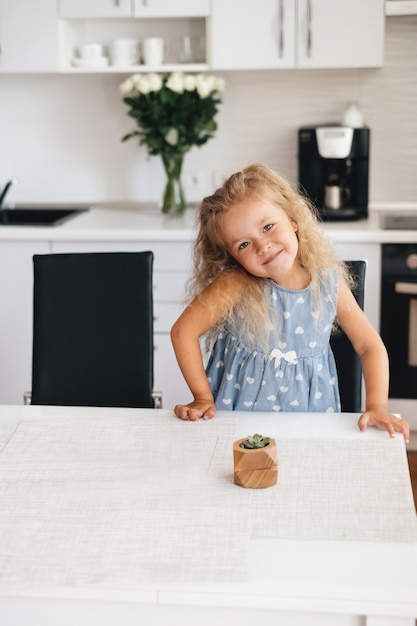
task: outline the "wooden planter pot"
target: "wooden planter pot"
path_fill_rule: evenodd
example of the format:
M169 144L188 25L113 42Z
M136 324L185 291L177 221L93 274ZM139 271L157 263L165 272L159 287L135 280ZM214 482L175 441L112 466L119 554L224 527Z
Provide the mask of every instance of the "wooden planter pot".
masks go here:
M263 448L253 449L240 448L240 444L248 438L245 437L233 443L234 471L234 483L245 488L264 488L272 486L277 483L278 475L278 460L277 455L276 440L271 438L269 444Z

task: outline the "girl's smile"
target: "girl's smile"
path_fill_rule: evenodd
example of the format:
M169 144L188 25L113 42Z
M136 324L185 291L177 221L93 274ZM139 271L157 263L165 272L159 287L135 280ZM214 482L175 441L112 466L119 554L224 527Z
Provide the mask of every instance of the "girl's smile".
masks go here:
M252 275L264 278L270 278L282 286L294 289L300 289L300 269L303 277L303 288L305 284L305 273L297 262L298 244L296 224L290 220L284 210L267 201L256 198L248 198L231 206L222 219L223 233L228 251L238 263Z

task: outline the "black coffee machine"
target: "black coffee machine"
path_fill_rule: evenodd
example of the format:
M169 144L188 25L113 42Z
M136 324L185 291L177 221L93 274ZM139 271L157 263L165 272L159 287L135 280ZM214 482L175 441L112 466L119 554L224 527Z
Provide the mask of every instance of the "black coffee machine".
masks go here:
M300 188L316 206L323 220L359 220L368 216L369 149L370 141L370 130L366 127L355 128L336 124L322 126L299 128L298 135L299 180Z

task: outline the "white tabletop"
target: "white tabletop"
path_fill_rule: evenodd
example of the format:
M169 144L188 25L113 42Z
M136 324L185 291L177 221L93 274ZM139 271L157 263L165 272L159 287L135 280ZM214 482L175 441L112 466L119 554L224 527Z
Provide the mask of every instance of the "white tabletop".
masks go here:
M175 605L179 623L203 623L193 609L208 607L216 611L233 609L242 624L254 608L267 609L273 624L275 611L290 612L309 623L325 624L323 615L332 616L332 623L348 623L340 617L367 615L369 623L412 625L417 612L417 529L403 437L390 440L386 433L370 427L364 434L357 429L357 415L236 413L221 413L211 422L183 423L166 410L102 409L0 406L0 485L2 508L0 515L0 612L2 626L49 623L43 613L43 622L19 620L33 613L33 601L55 609L61 623L69 601L72 611L80 600L95 603L102 624L115 607L103 609L110 601L126 603L146 620L146 611L169 606L172 624ZM278 485L266 490L246 490L233 485L231 443L237 438L257 431L276 438L280 465Z

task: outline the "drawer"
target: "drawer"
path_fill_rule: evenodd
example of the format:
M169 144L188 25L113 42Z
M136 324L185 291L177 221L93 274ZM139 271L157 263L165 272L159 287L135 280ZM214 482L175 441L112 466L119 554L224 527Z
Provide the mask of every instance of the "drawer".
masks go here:
M173 324L182 312L185 307L180 303L156 303L154 305L154 333L169 333Z
M183 272L187 273L191 271L191 261L192 257L191 244L186 242L136 241L129 242L125 241L54 241L52 244L52 251L58 253L83 252L146 251L151 250L154 254L154 272L160 271Z
M154 302L175 302L184 303L185 297L185 291L188 275L184 272L154 272L153 277L153 292Z

